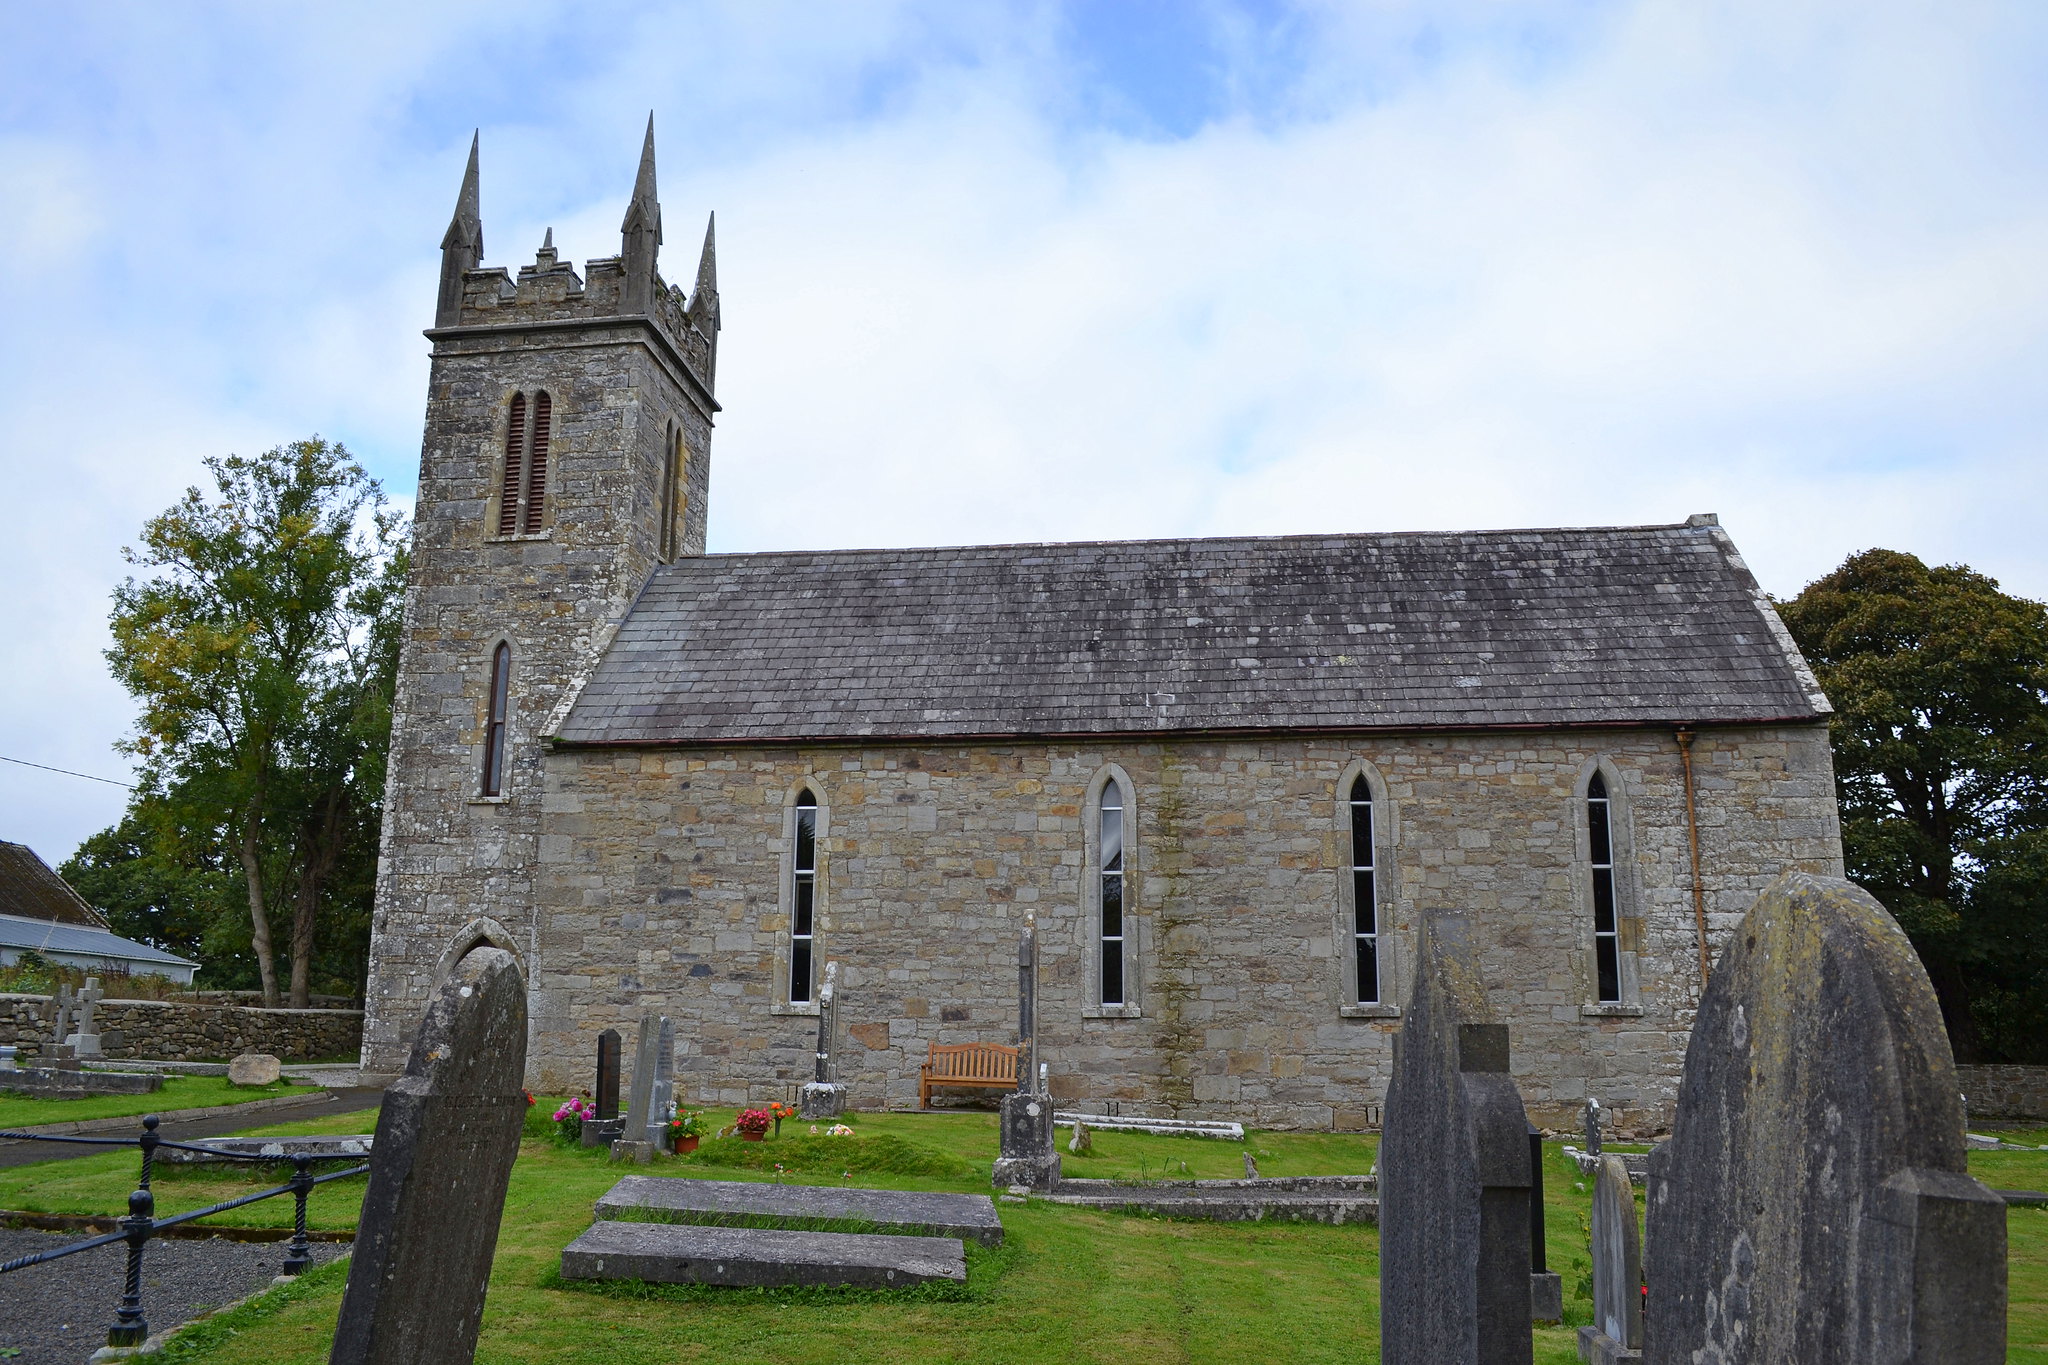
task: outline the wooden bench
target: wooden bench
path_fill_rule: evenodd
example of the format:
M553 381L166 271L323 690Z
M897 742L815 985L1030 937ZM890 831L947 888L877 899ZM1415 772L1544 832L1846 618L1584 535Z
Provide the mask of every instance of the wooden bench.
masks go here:
M985 1043L943 1045L932 1043L927 1058L920 1071L920 1109L928 1108L931 1091L938 1086L971 1087L1016 1090L1019 1047Z

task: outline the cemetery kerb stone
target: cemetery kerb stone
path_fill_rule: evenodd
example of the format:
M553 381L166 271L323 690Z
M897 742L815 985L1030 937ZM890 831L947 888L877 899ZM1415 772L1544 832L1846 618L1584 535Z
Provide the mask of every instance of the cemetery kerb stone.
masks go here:
M1625 1162L1611 1155L1600 1157L1595 1167L1591 1223L1591 1239L1594 1323L1578 1330L1580 1356L1592 1365L1624 1365L1642 1360L1642 1277L1641 1244L1632 1182Z
M374 1139L371 1169L329 1365L460 1365L473 1359L504 1200L525 1117L526 989L517 959L501 948L479 944L458 959L436 989L404 1073L385 1093Z
M1412 989L1394 1045L1394 1063L1384 1106L1379 1158L1381 1249L1381 1349L1384 1365L1528 1365L1532 1358L1528 1124L1518 1090L1509 1074L1509 1029L1495 1020L1466 920L1440 913L1424 915Z
M628 1175L595 1203L595 1218L666 1222L681 1224L797 1228L874 1230L972 1239L991 1247L1003 1244L1003 1226L988 1195L863 1189Z
M959 1239L887 1234L824 1233L715 1226L692 1226L599 1220L563 1251L559 1268L563 1279L628 1279L648 1282L764 1287L809 1285L901 1288L932 1281L966 1282L963 1247Z
M1648 1284L1647 1361L1734 1365L1779 1361L1991 1365L2006 1358L2006 1217L2002 1200L1966 1173L1963 1107L1937 998L1908 939L1877 899L1847 881L1789 874L1768 887L1729 939L1699 1004L1670 1137L1651 1161L1647 1219Z

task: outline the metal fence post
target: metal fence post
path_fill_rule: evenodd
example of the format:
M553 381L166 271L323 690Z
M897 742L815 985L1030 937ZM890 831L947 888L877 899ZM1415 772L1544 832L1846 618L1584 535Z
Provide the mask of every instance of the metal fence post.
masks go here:
M160 1139L156 1131L161 1120L158 1115L147 1115L143 1121L144 1131L138 1143L141 1150L141 1168L138 1188L129 1196L129 1216L122 1221L128 1245L124 1291L115 1324L109 1329L107 1343L111 1347L143 1345L149 1334L141 1303L141 1280L144 1249L154 1230L154 1200L151 1188L154 1154Z
M290 1182L295 1200L294 1230L282 1271L285 1276L298 1276L310 1263L307 1233L307 1200L314 1183L310 1171L311 1157L302 1153L292 1157L294 1171Z

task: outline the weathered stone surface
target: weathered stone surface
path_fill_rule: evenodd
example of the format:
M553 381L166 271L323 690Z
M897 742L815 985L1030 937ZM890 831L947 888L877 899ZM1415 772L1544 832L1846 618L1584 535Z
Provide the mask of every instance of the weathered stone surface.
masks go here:
M2004 1361L2006 1333L2005 1215L2002 1200L1966 1175L1963 1109L1936 997L1905 935L1877 900L1846 881L1790 875L1766 889L1729 941L1700 1004L1671 1139L1657 1150L1648 1187L1646 1358L1653 1362L1941 1362L1963 1365Z
M598 1037L596 1074L594 1092L595 1118L599 1120L612 1120L618 1118L621 1081L621 1036L616 1029L606 1028Z
M1957 1077L1964 1096L1969 1117L1973 1120L2000 1119L2048 1120L2048 1066L1998 1065L1956 1066Z
M639 1023L628 1110L627 1134L624 1140L636 1142L650 1142L656 1139L649 1130L657 1079L662 1019L658 1012L648 1011L643 1014Z
M385 1093L374 1141L372 1168L330 1360L333 1365L408 1365L425 1361L460 1363L472 1361L505 1193L527 1108L522 1088L526 1041L526 988L516 960L502 949L479 945L460 958L434 994L404 1074Z
M1084 1182L1092 1188L1078 1188L1082 1182L1062 1181L1054 1192L1045 1196L1049 1201L1074 1206L1145 1214L1159 1217L1208 1221L1287 1221L1344 1224L1377 1222L1381 1203L1376 1196L1362 1191L1334 1190L1325 1191L1261 1189L1252 1182L1221 1182L1236 1188L1196 1188L1183 1185L1131 1186L1102 1190L1093 1187L1102 1182Z
M270 1010L224 1002L102 1000L96 1010L102 1056L109 1061L216 1061L244 1052L268 1052L289 1062L355 1056L360 1046L363 1013L347 1009ZM48 996L0 994L0 1042L17 1047L23 1063L49 1063L55 1002Z
M230 1060L228 1078L231 1084L239 1086L263 1086L273 1084L282 1077L282 1065L280 1059L272 1055L259 1053L243 1053Z
M1579 1348L1582 1359L1601 1365L1641 1360L1642 1341L1642 1282L1641 1242L1632 1183L1628 1169L1617 1156L1600 1156L1595 1165L1591 1230L1594 1323L1579 1330Z
M19 1070L9 1073L5 1088L26 1093L56 1097L102 1094L130 1094L153 1093L162 1089L163 1077L158 1073L90 1071L79 1068L74 1060L70 1067L53 1067Z
M989 1196L717 1181L664 1177L625 1176L596 1203L595 1214L600 1220L657 1217L662 1221L708 1225L777 1226L796 1222L829 1230L834 1223L937 1236L968 1238L992 1247L1002 1244L1003 1229Z
M964 1249L958 1239L606 1221L596 1222L563 1252L560 1271L564 1279L631 1279L653 1282L741 1286L852 1285L879 1288L906 1287L938 1279L965 1283Z
M1050 1098L1033 1094L1012 1093L1002 1098L999 1121L999 1156L993 1164L992 1185L1004 1188L1019 1185L1035 1190L1049 1190L1059 1183L1061 1164L1055 1145L1054 1110Z
M1509 1071L1509 1034L1493 1015L1469 923L1461 918L1434 914L1426 920L1414 981L1399 1034L1379 1156L1381 1199L1381 1340L1384 1365L1524 1365L1532 1359L1528 1123Z
M230 1160L236 1156L257 1156L288 1160L296 1156L308 1156L322 1161L361 1160L372 1152L374 1139L371 1135L325 1135L247 1138L226 1138L204 1139L193 1145L206 1150L200 1151L166 1147L159 1150L157 1160L188 1164L212 1164Z
M799 1116L806 1120L822 1120L839 1118L846 1110L846 1090L843 1085L827 1082L811 1082L804 1085L799 1094Z

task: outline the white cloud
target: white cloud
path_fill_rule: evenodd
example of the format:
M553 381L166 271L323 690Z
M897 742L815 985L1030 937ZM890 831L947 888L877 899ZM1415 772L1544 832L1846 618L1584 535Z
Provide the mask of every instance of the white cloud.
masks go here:
M1140 95L1089 87L1120 73L1067 47L1076 31L1057 7L732 4L661 8L429 7L329 16L247 8L199 22L89 9L24 38L2 75L24 91L0 116L0 168L18 206L0 218L9 329L0 354L18 394L0 452L25 522L0 551L11 590L0 624L22 653L0 707L0 752L119 776L105 749L130 714L97 657L117 549L218 451L258 449L314 430L346 441L402 494L415 464L435 257L471 123L482 124L488 257L517 264L552 223L565 256L612 254L645 109L658 109L669 276L689 276L705 210L718 208L725 315L711 524L717 548L1654 521L1718 510L1769 587L1783 593L1873 543L1975 564L2034 596L2048 595L2048 554L2032 524L2042 503L2048 256L2043 20L2021 5L1714 5L1308 5L1276 30L1219 15L1215 118L1183 138L1144 125ZM0 773L0 830L59 858L112 808Z

